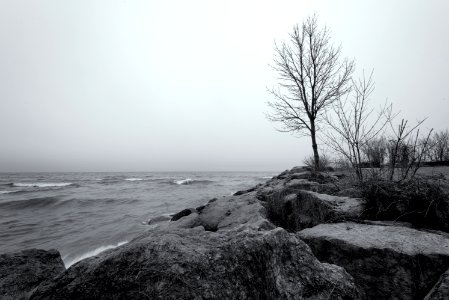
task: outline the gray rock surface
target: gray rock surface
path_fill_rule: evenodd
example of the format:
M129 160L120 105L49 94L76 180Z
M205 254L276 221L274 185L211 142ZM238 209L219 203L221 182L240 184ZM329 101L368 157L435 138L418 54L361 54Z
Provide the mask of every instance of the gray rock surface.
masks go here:
M285 190L283 194L276 195L267 200L267 208L270 219L282 227L292 231L296 231L323 223L337 222L339 221L359 219L363 212L365 203L362 199L358 198L341 197L301 190L295 191Z
M391 226L349 223L323 224L300 231L298 235L307 243L320 261L331 263L344 267L354 278L356 282L366 293L371 299L422 299L445 270L449 268L449 238L445 235L399 226Z
M50 280L65 270L64 264L58 251L52 250L29 249L18 252L2 254L0 256L0 299L21 299L26 298L28 294L42 282L46 280Z
M80 262L71 267L61 276L49 283L40 285L30 299L359 299L363 296L357 289L351 276L340 267L320 262L313 256L308 246L293 234L279 228L267 231L244 230L239 232L228 231L216 232L204 231L201 226L191 229L151 230L126 245Z

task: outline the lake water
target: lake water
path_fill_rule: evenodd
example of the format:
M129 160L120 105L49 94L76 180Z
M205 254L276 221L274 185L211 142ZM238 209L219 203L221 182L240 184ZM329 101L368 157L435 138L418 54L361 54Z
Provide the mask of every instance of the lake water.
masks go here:
M55 249L59 250L67 267L81 259L127 242L147 228L146 221L152 217L175 213L185 208L201 206L212 198L230 195L234 192L251 187L277 174L273 172L195 172L176 173L169 173L0 173L0 253L18 251L28 248Z

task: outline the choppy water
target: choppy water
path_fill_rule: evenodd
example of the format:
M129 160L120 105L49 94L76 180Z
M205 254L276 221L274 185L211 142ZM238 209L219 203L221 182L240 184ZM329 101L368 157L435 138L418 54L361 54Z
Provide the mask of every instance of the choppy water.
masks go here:
M212 198L229 195L238 190L244 189L265 181L276 173L270 172L259 172L255 173L243 172L201 172L197 173L0 173L0 253L22 250L26 248L59 249L67 266L81 259L127 242L148 227L144 223L150 218L161 215L173 213L188 207L196 207L203 204Z

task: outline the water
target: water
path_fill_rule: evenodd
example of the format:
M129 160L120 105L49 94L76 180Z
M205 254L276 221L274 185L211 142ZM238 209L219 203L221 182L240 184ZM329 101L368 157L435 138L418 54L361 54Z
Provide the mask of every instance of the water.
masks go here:
M212 198L229 195L235 191L245 189L265 181L276 173L270 172L199 172L197 173L0 173L0 253L22 250L28 248L57 249L61 252L64 262L68 266L81 259L128 242L138 234L149 227L144 223L152 217L174 213L188 207L198 207Z

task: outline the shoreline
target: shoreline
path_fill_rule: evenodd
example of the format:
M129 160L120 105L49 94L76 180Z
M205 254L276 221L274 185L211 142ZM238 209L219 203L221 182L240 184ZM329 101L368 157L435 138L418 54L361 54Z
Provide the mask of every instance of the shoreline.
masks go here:
M249 189L211 200L201 207L184 209L171 217L153 221L146 231L127 243L77 262L55 277L50 275L31 289L24 299L62 299L70 297L102 299L111 297L140 298L150 297L171 299L204 297L209 298L255 298L289 299L374 299L395 297L400 299L419 298L441 292L444 281L444 274L449 268L449 234L441 231L416 228L408 223L366 219L365 210L366 201L358 196L356 191L338 186L344 175L335 171L315 176L305 168L295 167Z

